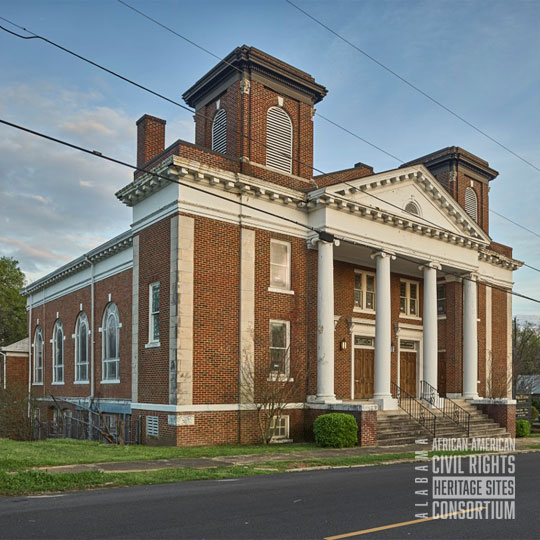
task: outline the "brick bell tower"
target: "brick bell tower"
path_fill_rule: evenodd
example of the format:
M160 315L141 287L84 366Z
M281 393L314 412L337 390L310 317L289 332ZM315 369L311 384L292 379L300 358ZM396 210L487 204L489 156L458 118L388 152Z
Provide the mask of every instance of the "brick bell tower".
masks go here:
M312 76L255 48L244 45L235 49L183 94L184 101L196 110L195 118L196 128L195 143L199 145L241 160L243 172L260 176L255 169L290 174L308 179L312 177L313 157L313 123L314 105L323 99L327 92L326 88L316 83Z

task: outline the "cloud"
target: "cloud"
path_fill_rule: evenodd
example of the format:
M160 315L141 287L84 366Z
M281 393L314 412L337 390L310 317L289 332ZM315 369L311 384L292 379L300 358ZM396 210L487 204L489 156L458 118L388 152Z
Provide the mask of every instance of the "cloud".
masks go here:
M30 282L128 228L131 220L130 210L121 204L113 194L133 179L131 172L125 168L13 129L2 125L0 129L0 254L16 257ZM61 89L46 83L38 85L13 84L4 88L0 98L0 115L15 122L89 148L95 149L130 162L134 161L135 137L135 119L121 109L114 109L103 105L104 97L98 93Z

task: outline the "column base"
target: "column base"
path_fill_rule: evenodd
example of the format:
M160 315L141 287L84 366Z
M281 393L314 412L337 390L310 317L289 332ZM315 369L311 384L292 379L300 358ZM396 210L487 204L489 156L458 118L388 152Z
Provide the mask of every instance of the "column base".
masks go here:
M307 403L330 404L337 404L342 403L342 400L338 400L335 395L309 395L311 396L307 396Z
M446 393L446 397L449 399L462 399L463 397L464 396L460 393Z
M372 401L376 403L381 411L390 410L394 410L398 409L398 400L394 398L390 395L381 395L373 397Z
M463 395L463 399L470 400L480 399L478 393L464 393Z

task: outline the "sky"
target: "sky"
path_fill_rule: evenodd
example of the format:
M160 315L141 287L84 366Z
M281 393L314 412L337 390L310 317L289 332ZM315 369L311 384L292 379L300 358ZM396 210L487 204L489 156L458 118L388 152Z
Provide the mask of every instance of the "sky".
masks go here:
M488 161L501 174L491 183L490 208L540 233L540 173L419 94L284 1L151 1L127 0L132 5L222 57L241 44L252 45L307 72L328 88L328 95L317 107L317 111L405 161L451 145L460 146ZM294 0L298 5L400 75L540 168L540 2L474 1L318 1ZM16 257L30 282L129 228L131 212L113 194L132 179L131 171L0 125L0 255ZM146 112L167 120L167 145L178 138L194 141L192 114L133 87L38 40L23 40L0 31L0 117L133 163L135 162L135 121ZM0 15L180 102L182 93L215 64L218 60L114 1L0 1ZM315 167L326 172L346 168L361 160L380 171L397 167L399 162L315 116ZM540 239L490 213L490 236L497 241L514 247L514 257L540 269ZM524 267L514 273L516 291L540 299L540 273ZM522 317L540 316L540 304L513 298L513 312ZM3 26L21 32L2 21Z

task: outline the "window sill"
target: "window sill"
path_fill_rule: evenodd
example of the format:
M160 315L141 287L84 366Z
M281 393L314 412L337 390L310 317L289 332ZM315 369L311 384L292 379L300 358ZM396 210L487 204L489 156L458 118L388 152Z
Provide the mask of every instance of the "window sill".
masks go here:
M401 318L420 321L423 319L421 317L414 315L409 315L402 313L400 313L399 316Z
M293 295L295 294L293 290L287 289L283 289L272 287L268 287L268 292L282 293L285 294Z
M51 385L63 385L66 383L62 382L52 382Z
M44 383L42 382L36 383L38 382L34 382L33 381L32 386L43 386Z
M366 309L360 308L355 306L354 308L353 306L353 312L358 313L373 314L373 316L376 312L375 309Z
M119 384L120 382L119 378L114 380L104 380L100 381L100 384Z
M74 381L73 384L76 385L85 385L89 384L89 381Z
M161 346L160 342L152 342L145 344L145 349L157 348Z
M438 320L446 320L447 318L446 314L442 315L438 315Z
M281 374L277 376L269 376L267 379L268 382L294 382L294 378L290 378L289 376L282 374Z

